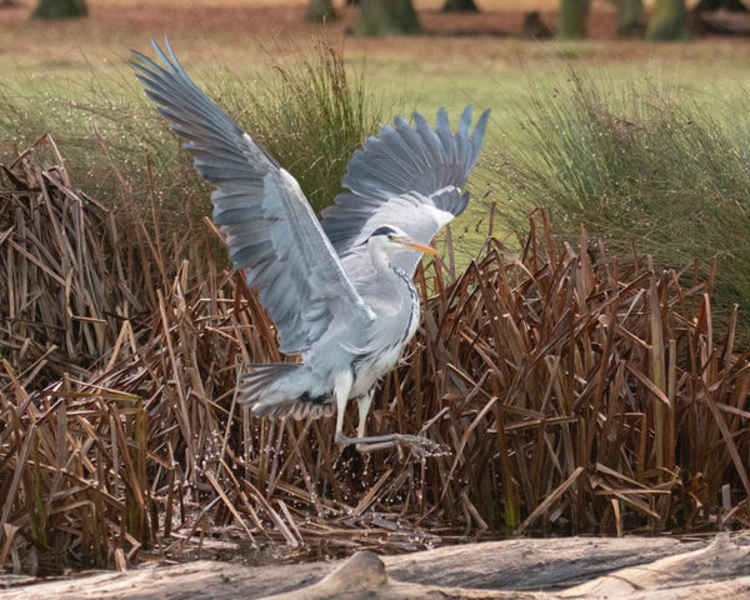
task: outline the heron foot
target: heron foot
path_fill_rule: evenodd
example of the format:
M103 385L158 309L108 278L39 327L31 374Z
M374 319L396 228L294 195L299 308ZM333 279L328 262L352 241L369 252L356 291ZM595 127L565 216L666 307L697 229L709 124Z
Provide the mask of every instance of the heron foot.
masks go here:
M354 444L359 453L368 453L383 449L396 447L400 450L409 449L415 453L419 458L424 458L449 454L449 450L437 443L425 437L405 434L391 434L379 436L371 436L351 438L339 433L334 439L342 448Z

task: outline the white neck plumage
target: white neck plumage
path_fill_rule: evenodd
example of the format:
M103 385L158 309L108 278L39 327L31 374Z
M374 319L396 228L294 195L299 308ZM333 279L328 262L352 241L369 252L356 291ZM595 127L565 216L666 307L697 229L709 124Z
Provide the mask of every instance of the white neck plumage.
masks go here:
M400 278L396 272L395 268L391 262L391 256L392 250L386 245L391 245L384 236L378 236L370 239L367 246L368 251L373 264L379 273L388 277L393 280L401 281Z

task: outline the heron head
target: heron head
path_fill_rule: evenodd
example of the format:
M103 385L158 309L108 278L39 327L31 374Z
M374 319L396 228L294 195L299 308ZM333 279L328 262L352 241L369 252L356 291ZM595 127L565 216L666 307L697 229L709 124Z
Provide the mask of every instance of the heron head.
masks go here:
M375 242L388 253L393 253L406 250L415 250L436 256L439 252L430 246L420 243L410 238L404 231L397 227L388 225L383 225L374 230L368 239L370 243Z

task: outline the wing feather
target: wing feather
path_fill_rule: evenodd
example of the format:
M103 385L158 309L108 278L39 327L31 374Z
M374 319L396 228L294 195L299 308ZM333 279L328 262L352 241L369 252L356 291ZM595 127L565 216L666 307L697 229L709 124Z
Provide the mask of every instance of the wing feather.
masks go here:
M349 280L335 251L294 178L284 170L192 82L165 39L166 53L152 39L152 44L161 65L140 53L134 52L138 62L132 62L138 79L145 85L147 95L155 102L160 113L172 122L172 128L185 140L184 147L192 153L196 169L217 188L212 194L213 220L225 233L231 259L235 267L247 269L246 277L249 285L258 288L260 300L278 327L282 353L298 353L307 350L326 333L334 322L349 326L370 323L372 314Z
M439 229L466 208L468 196L462 189L480 153L490 112L484 111L471 133L473 111L470 104L462 112L456 133L452 133L446 109L440 108L433 129L420 113L414 112L415 127L410 126L402 117L395 117L393 126L387 125L381 128L377 137L369 137L362 150L357 150L351 158L342 185L349 190L338 195L334 204L323 211L323 228L343 261L345 270L351 274L355 269L352 255L363 261L367 260L366 254L357 250L374 230L383 225L396 225L420 243L429 243ZM403 252L393 260L406 272L412 275L421 255L417 252Z

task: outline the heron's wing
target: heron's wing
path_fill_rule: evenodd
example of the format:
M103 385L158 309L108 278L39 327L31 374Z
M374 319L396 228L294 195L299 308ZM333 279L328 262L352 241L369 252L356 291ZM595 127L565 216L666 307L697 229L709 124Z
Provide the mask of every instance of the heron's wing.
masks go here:
M226 235L230 255L235 267L247 269L247 283L258 288L260 300L278 327L282 353L301 353L324 335L335 320L343 327L371 321L372 314L348 279L336 254L295 179L274 161L194 84L182 68L166 40L167 56L152 39L152 44L163 65L159 65L142 54L134 52L140 62L133 62L138 78L146 87L146 92L179 135L187 140L184 145L193 155L196 168L207 180L217 186L211 197L214 206L213 219Z
M433 129L419 113L414 113L415 127L411 127L402 117L396 117L394 124L382 127L377 137L369 137L362 150L355 151L342 182L349 191L338 195L334 204L323 211L323 228L340 257L355 251L381 225L398 226L417 241L427 244L439 229L464 210L470 197L462 189L478 157L483 142L490 110L484 111L471 133L472 109L470 104L463 110L456 133L451 131L446 111L442 108L438 111L436 125ZM411 276L420 257L418 252L398 253L395 262Z

